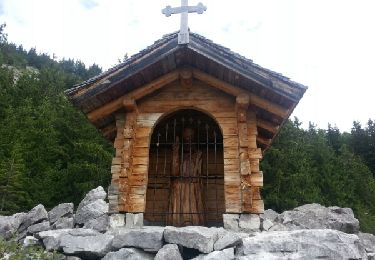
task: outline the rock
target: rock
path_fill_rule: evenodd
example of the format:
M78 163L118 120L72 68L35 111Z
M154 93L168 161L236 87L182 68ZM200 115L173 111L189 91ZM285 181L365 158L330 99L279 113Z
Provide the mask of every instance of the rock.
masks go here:
M223 220L224 228L230 230L235 231L239 231L239 218L240 218L239 214L223 214Z
M276 257L278 259L296 259L295 256L298 259L316 259L320 258L335 259L366 259L366 253L363 246L361 244L358 236L341 232L336 230L322 229L313 230L279 231L258 233L257 235L243 239L243 244L238 251L250 258L247 259L261 259L257 257L260 254L269 254L269 257L264 259L271 259Z
M241 243L242 241L242 240L239 234L232 232L226 232L223 234L219 235L219 237L217 241L216 241L214 245L214 249L215 251L219 251L224 249L228 247L232 247L237 245Z
M82 259L76 256L67 256L66 255L65 260L80 260Z
M43 205L39 204L32 209L23 217L22 218L22 222L21 222L19 227L18 230L19 233L22 233L27 230L28 227L34 224L39 223L43 221L48 220L48 214Z
M158 251L154 259L157 260L181 260L183 259L180 253L178 246L174 244L166 244Z
M72 217L61 217L52 225L52 229L69 229L74 228L74 221Z
M271 221L274 222L277 218L279 214L275 211L271 209L266 209L268 210L265 210L263 214L261 216L263 220L267 220L266 219Z
M43 221L43 222L32 225L27 228L27 233L30 234L34 234L39 232L44 231L50 230L50 225L49 221Z
M359 229L359 221L355 218L353 213L351 209L347 208L331 207L325 207L318 204L307 204L296 208L290 211L286 211L281 213L276 220L288 228L292 229L296 227L299 229L333 229L341 231L347 233L358 233Z
M196 226L190 226L178 228L169 226L166 226L164 233L164 237L165 241L169 243L181 245L185 247L192 248L196 249L203 253L209 253L213 251L213 247L218 237L218 232L216 228L211 228Z
M148 226L150 227L139 228L137 229L119 228L114 229L106 233L114 236L112 246L117 249L124 247L134 247L143 249L147 251L153 252L157 252L162 247L163 243L163 237L164 227L154 227Z
M86 194L84 198L80 203L78 206L77 211L81 210L83 207L97 200L103 200L105 199L107 194L106 193L103 188L103 187L100 186L95 189L93 189Z
M267 231L275 225L272 221L268 219L264 219L261 224L261 230L263 231Z
M63 252L64 254L69 255L73 255L78 256L84 258L94 259L98 259L104 256L111 250L111 246L113 238L113 236L107 234L85 235L79 234L75 234L72 232L60 235L59 247Z
M109 218L107 214L105 214L97 218L88 220L84 225L84 228L89 228L94 229L100 232L104 232L107 230L109 223Z
M143 225L143 213L126 213L126 216L125 227L129 228L133 228L142 227Z
M118 251L114 252L110 252L105 255L102 259L103 260L121 260L125 259L132 260L150 260L154 259L154 256L152 254L143 252L144 251L134 248L123 248Z
M38 239L33 236L26 236L23 242L23 247L28 247L38 245L40 244Z
M123 214L111 214L109 217L109 228L113 228L126 226L125 225L125 215Z
M61 236L68 234L75 236L95 236L100 234L99 232L94 230L77 228L78 229L63 229L44 231L35 234L35 237L42 240L44 245L46 249L50 251L54 250L58 250L60 247L60 242Z
M240 215L239 224L239 228L244 231L249 232L259 232L260 230L261 225L260 220L260 216L257 214L242 214Z
M206 255L201 255L194 259L205 260L228 260L233 259L235 258L234 253L234 248L228 248L221 251L214 251Z
M358 236L362 242L362 243L364 246L367 253L375 253L375 236L373 235L372 234L359 232Z
M100 217L108 213L108 204L103 200L96 200L92 202L88 204L87 204L79 209L77 211L75 215L74 222L80 224L84 224L89 221Z
M61 218L70 218L73 216L74 204L72 203L62 203L55 207L51 210L48 213L49 219L51 224L55 223L57 221Z
M18 229L24 218L27 214L28 213L17 213L11 216L0 216L0 236L4 238L4 239L8 239L12 238L15 233Z

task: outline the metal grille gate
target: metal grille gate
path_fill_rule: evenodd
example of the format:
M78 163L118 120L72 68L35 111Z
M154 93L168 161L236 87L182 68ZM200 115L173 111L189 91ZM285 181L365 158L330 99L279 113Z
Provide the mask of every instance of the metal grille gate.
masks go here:
M220 128L214 120L205 114L195 110L185 109L176 112L162 120L155 128L151 137L147 194L146 202L145 225L169 225L180 226L195 225L222 226L222 215L224 211L224 173L223 140Z

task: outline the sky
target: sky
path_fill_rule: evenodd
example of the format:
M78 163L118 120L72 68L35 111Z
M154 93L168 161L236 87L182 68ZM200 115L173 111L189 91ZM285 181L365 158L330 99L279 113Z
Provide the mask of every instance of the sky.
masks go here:
M318 127L327 128L328 122L344 131L350 131L354 120L360 121L364 126L369 118L375 119L375 86L374 82L375 70L375 0L235 0L231 1L217 0L200 0L208 9L203 15L189 14L189 26L191 31L198 33L252 60L259 65L283 74L291 79L309 87L292 116L296 116L307 126L308 122L314 122ZM0 24L5 22L9 41L22 45L27 49L35 47L37 51L54 55L59 59L70 58L83 61L86 65L97 64L105 70L116 64L126 53L130 56L150 45L164 35L178 30L180 25L180 15L165 16L160 13L166 5L179 6L181 0L0 0ZM199 1L190 0L188 5L196 5Z

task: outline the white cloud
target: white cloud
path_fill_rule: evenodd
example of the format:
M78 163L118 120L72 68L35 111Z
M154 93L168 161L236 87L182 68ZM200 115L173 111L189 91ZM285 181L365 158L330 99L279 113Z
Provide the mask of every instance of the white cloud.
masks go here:
M375 93L372 77L375 58L375 38L374 32L375 17L373 13L375 2L371 0L352 1L348 0L261 0L239 0L233 1L201 0L208 8L204 15L189 14L189 25L192 30L253 60L260 65L283 74L310 87L298 106L294 114L305 122L312 121L325 128L329 121L342 129L349 130L353 120L367 121L370 117L374 118L375 110L371 103ZM3 12L0 16L0 22L7 22L7 32L11 41L21 44L27 48L36 46L39 51L57 54L59 58L68 57L82 60L87 64L97 63L105 68L115 64L125 53L135 54L165 34L179 30L179 15L173 15L167 18L161 14L161 9L167 5L176 6L180 4L180 0L78 0L0 0ZM191 0L190 5L199 2Z

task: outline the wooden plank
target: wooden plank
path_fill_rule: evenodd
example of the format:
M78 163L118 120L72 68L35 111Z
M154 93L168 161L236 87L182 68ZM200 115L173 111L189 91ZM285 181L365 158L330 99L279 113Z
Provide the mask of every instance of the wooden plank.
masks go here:
M239 152L237 147L224 147L224 159L234 159L239 157Z
M210 75L196 69L193 69L193 73L194 77L209 84L210 85L219 89L229 94L237 97L245 93L249 95L250 99L250 104L260 108L280 117L285 118L289 117L289 109L280 106L272 102L258 96L254 94L246 92L243 90L230 84L220 80Z
M279 130L279 126L273 124L267 121L261 119L257 119L257 126L273 134L276 134Z
M101 118L106 116L123 107L123 103L125 99L132 99L137 100L142 97L149 94L174 81L178 79L179 75L179 70L174 71L164 75L153 81L121 97L114 100L99 108L94 110L87 114L88 119L92 122L94 122Z
M137 136L139 137L135 138L134 143L134 147L137 148L148 148L149 146L150 138L149 136L145 136L141 137Z
M262 152L260 148L254 149L249 148L248 151L249 155L249 159L262 159Z
M249 144L248 137L248 132L247 123L238 123L238 127L239 145L241 147L248 147L248 142Z
M151 130L153 130L149 127L140 127L136 129L136 138L145 137L150 137L151 133Z
M226 135L224 136L223 137L223 143L224 147L238 147L239 145L239 141L237 136L235 136L229 135L231 136Z
M231 172L227 171L229 172L225 172L224 179L224 181L226 185L230 185L239 186L241 182L241 179L238 171L233 171Z
M263 187L263 172L259 171L261 172L252 172L250 176L250 182L251 186L262 187Z
M133 167L135 165L148 165L148 163L149 159L147 155L146 157L135 156L135 153L133 153L134 155L132 159L132 163Z
M260 169L259 164L259 159L251 159L250 161L251 171L253 172L257 172L261 171L258 169Z
M252 207L250 211L250 213L257 214L263 214L264 212L264 204L263 200L259 199L253 199L252 202Z
M271 144L272 140L272 139L265 138L260 136L257 136L256 140L258 140L256 141L262 144L268 146Z
M136 157L147 157L148 159L149 155L149 150L148 148L140 147L134 147L133 151L133 155Z

